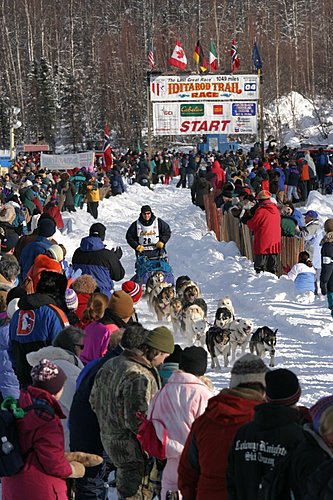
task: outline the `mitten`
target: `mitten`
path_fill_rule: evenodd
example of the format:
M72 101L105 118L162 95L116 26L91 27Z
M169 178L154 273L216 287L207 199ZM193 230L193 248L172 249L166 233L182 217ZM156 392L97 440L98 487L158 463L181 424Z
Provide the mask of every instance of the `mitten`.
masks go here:
M82 478L85 474L85 466L80 463L76 461L71 461L69 463L72 469L72 474L68 477L73 478Z
M164 243L162 241L158 241L156 244L156 248L161 249L165 248L164 247Z
M115 255L118 259L121 259L123 254L122 249L119 247L115 247L117 248L113 250Z
M140 253L142 253L144 251L144 247L143 245L139 245L136 247L136 251Z
M78 451L74 452L65 452L65 456L68 461L72 463L74 462L78 462L85 466L86 467L93 467L99 465L103 462L103 458L97 455Z

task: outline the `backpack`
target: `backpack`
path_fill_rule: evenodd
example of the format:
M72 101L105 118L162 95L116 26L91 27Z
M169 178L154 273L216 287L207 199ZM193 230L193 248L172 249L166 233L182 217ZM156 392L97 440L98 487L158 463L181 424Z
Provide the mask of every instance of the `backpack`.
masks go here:
M38 411L40 416L45 412L52 420L56 414L53 409L46 401L32 397L32 404L24 408L17 408L17 401L8 396L2 403L0 409L0 477L9 477L18 473L24 466L24 461L33 448L30 449L23 455L20 449L19 442L18 431L16 423L16 419L24 418L28 411L34 410Z
M167 431L164 425L160 420L149 417L149 418L141 412L137 412L136 415L141 422L140 426L137 433L136 437L139 442L141 446L142 451L147 453L151 456L161 460L166 460L166 451ZM161 442L158 437L153 423L154 420L158 421L162 425L163 429L163 441ZM153 416L154 407L158 396L156 396L152 406L151 415Z

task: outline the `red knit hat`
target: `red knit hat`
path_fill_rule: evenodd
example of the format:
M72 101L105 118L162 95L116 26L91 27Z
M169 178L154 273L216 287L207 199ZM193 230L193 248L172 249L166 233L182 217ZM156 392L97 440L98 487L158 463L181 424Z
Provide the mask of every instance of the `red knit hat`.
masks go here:
M125 282L122 285L122 290L129 295L132 299L134 303L137 303L140 299L142 295L142 289L141 285L138 284L133 281L130 280Z

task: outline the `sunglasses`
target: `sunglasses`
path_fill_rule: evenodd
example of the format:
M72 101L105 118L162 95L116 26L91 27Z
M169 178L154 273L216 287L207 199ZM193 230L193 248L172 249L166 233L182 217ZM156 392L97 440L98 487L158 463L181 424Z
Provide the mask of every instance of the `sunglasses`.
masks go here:
M76 346L80 348L80 350L83 350L84 349L84 345L80 344L73 344Z
M149 215L152 213L150 212L143 212L143 215Z

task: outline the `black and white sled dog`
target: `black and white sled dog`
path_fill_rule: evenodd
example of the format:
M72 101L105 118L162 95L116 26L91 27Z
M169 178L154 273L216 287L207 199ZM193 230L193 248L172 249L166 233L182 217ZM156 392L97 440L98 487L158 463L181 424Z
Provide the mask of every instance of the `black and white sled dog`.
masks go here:
M222 355L224 359L224 366L227 367L228 365L230 353L230 339L231 331L228 329L224 329L215 325L210 327L206 334L206 343L207 349L211 357L211 369L220 368L220 364L218 358L219 355Z
M226 309L230 311L231 317L233 321L235 318L235 312L234 307L231 300L228 296L225 297L219 300L218 305L218 309Z
M238 319L233 321L227 326L231 333L230 334L231 358L233 362L235 360L236 352L237 347L240 347L242 355L244 354L247 346L250 340L251 335L253 330L253 324L252 320Z
M276 336L278 329L274 331L266 326L264 326L257 329L253 334L250 340L249 347L252 354L255 352L256 356L264 357L265 353L268 352L270 356L270 361L269 366L274 368L275 364L275 354L276 340Z
M215 315L214 325L223 329L224 328L228 327L228 326L233 320L234 319L232 314L229 308L222 306L223 307L218 307L218 308Z

